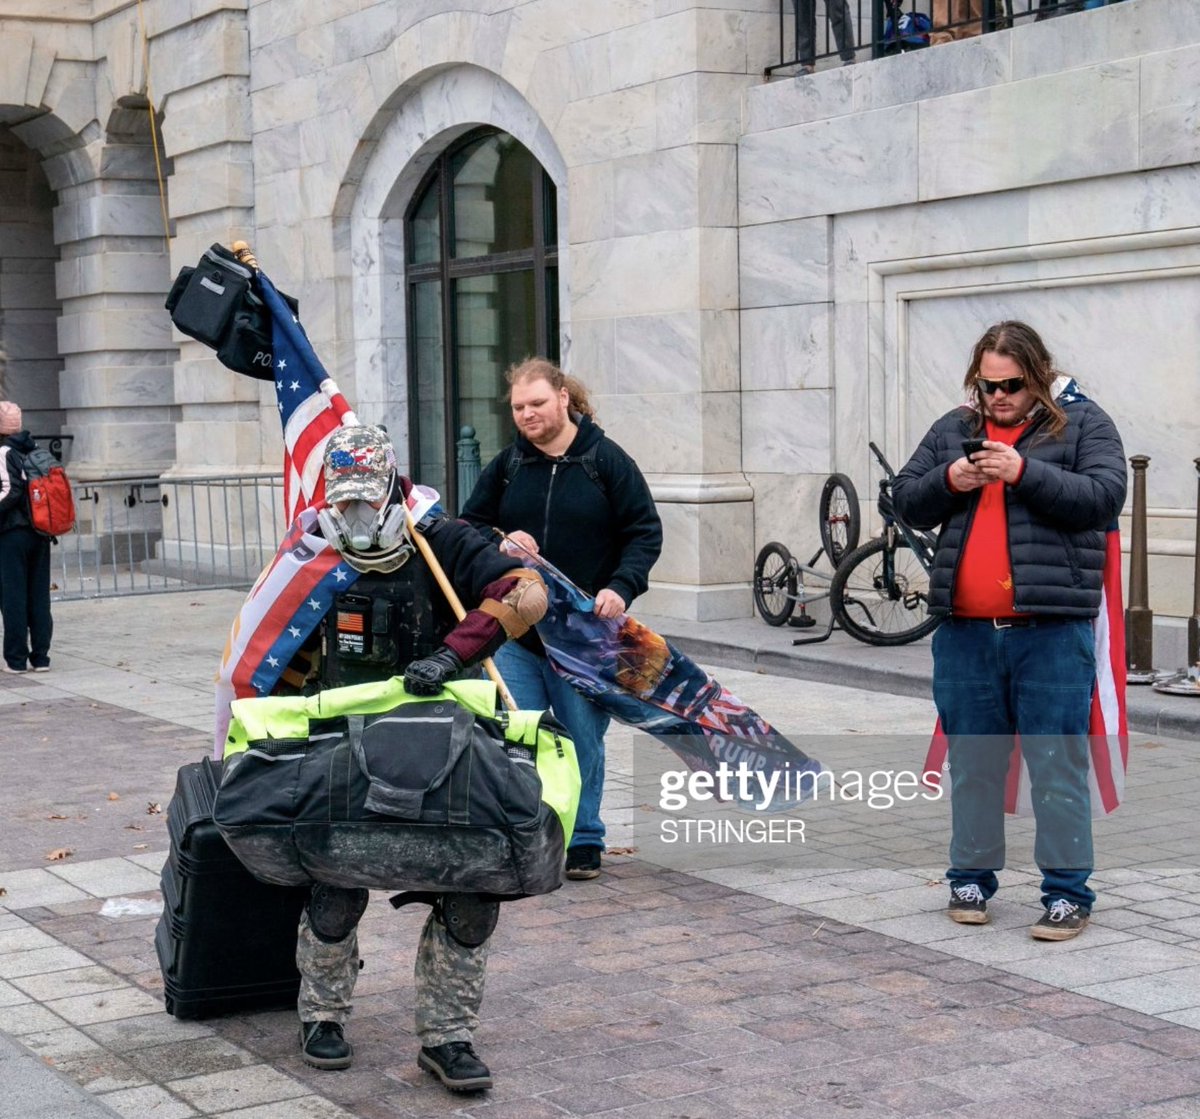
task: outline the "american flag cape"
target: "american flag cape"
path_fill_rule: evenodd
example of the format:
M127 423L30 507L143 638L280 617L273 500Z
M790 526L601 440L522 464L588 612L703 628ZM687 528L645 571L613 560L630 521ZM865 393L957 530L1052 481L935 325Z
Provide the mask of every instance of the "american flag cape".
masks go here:
M592 613L594 600L545 559L521 550L518 558L543 576L550 606L536 628L554 672L616 720L656 736L694 770L713 772L721 762L736 770L741 764L767 775L781 770L778 791L767 811L785 810L811 795L822 767L665 639L627 614L605 620Z
M286 534L278 552L258 578L230 628L217 678L213 757L222 758L230 718L230 704L234 699L269 695L300 648L333 603L335 594L352 585L358 574L319 533L315 508L302 511Z
M1108 529L1101 609L1093 624L1097 671L1089 722L1089 782L1092 816L1099 818L1118 809L1123 797L1129 750L1126 710L1126 671L1119 532L1115 528ZM1010 759L1006 787L1005 811L1010 814L1031 817L1033 813L1029 775L1020 751L1018 736ZM926 784L936 786L944 774L946 790L950 788L951 774L947 764L948 742L939 719L936 725L924 766Z

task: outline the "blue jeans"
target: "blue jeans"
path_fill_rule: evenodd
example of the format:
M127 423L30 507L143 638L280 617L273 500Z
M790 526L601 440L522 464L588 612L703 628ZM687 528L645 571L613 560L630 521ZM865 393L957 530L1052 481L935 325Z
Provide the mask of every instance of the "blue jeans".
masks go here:
M1005 781L1013 734L1019 730L1023 757L1028 768L1036 823L1035 859L1043 875L1043 905L1063 897L1090 912L1096 894L1086 885L1093 866L1090 797L1088 782L1088 727L1095 672L1093 629L1087 619L997 629L988 621L951 619L938 628L933 639L935 704L948 739L951 780L952 832L948 878L952 884L976 883L987 898L997 891L996 872L1005 862L1004 817Z
M496 666L520 708L524 710L551 710L568 731L574 743L581 776L581 793L574 831L568 846L604 846L605 827L599 815L605 775L604 738L610 721L608 716L556 674L547 659L533 654L514 641L509 641L494 655Z

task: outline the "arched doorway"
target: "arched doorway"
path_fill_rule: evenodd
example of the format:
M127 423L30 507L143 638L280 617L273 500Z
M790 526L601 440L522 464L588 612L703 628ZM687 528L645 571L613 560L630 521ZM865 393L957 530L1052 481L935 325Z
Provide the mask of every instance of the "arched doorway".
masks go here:
M514 136L494 128L480 128L465 134L439 156L426 175L405 214L405 258L410 462L415 478L440 490L449 508L458 508L467 495L457 493L454 447L463 424L475 428L485 464L512 436L511 422L504 401L503 371L512 363L534 353L558 359L559 342L557 197L554 182L534 157Z
M63 420L59 396L59 373L62 366L55 327L63 309L55 287L55 270L60 254L55 244L52 213L58 201L45 176L38 153L28 147L5 122L5 116L18 117L18 110L0 111L0 399L16 400L24 409L26 425L37 435L58 436Z

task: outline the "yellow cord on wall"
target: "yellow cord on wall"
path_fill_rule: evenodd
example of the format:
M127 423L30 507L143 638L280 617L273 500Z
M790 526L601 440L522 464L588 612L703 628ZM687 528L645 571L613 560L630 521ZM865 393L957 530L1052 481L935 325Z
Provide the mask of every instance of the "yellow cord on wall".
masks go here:
M170 231L165 183L162 167L154 100L151 92L149 61L149 44L145 24L143 0L138 0L139 24L142 42L142 57L151 137L165 238L170 241Z

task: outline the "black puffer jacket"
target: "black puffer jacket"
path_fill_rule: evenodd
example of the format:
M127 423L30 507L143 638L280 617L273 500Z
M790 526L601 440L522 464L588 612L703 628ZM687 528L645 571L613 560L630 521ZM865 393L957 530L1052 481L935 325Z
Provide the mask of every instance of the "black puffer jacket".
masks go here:
M1110 417L1093 402L1083 399L1064 405L1069 424L1057 438L1045 434L1046 414L1032 423L1014 445L1027 464L1017 485L1005 487L1009 548L1014 590L1014 607L1017 612L1092 617L1099 612L1105 551L1105 529L1115 521L1125 500L1127 476L1121 439ZM976 413L961 407L938 419L897 477L893 489L896 509L905 520L919 528L941 527L931 580L930 613L950 614L957 570L981 491L958 495L950 490L947 479L948 466L962 455L961 441L976 435Z
M662 526L648 487L633 459L586 416L579 419L576 435L565 455L554 459L539 452L521 435L514 442L522 463L508 483L506 468L514 447L506 448L487 465L461 513L464 520L486 531L493 526L508 532L525 530L538 542L540 553L591 595L610 587L628 604L647 589L649 572L662 550ZM592 480L582 460L592 451L600 485Z
M31 527L26 496L26 483L23 471L23 457L36 449L36 444L27 430L14 435L0 437L0 534L13 529Z

